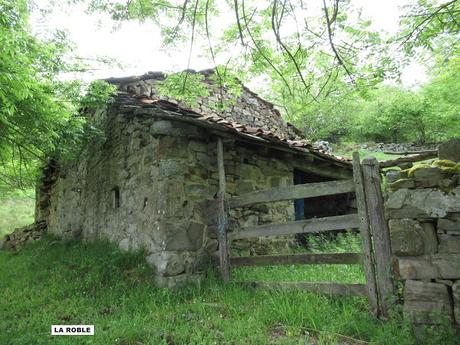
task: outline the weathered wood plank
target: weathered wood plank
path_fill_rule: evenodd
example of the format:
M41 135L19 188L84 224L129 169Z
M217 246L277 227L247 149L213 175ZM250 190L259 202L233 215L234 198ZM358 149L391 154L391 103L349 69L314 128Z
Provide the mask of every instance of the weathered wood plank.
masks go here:
M278 201L316 197L321 196L354 192L354 185L352 180L340 180L338 181L322 182L278 187L266 190L258 191L246 194L241 196L233 197L228 199L228 206L231 208L241 207L257 203Z
M360 222L360 232L363 249L363 254L364 268L366 279L366 284L370 309L373 315L377 316L379 312L378 309L378 300L375 276L374 258L372 251L372 243L371 238L365 198L364 192L362 171L361 168L359 154L358 152L353 152L353 174L355 186L356 200L357 201L358 215Z
M275 282L253 281L244 281L237 283L248 286L276 289L291 289L302 290L322 294L348 296L367 296L366 286L363 284L350 284L342 283L320 282Z
M227 234L230 240L249 238L271 236L288 235L302 233L312 233L328 231L358 228L360 223L357 214L350 214L348 215L336 216L321 218L317 218L281 223L276 223L264 225L237 231Z
M326 162L316 159L312 162L305 159L301 160L292 160L293 167L303 171L308 172L319 175L329 177L336 180L343 180L352 178L352 173L351 169L347 169L343 167L338 168L333 166L331 166L330 162L324 161Z
M227 222L225 209L224 205L224 201L226 188L226 181L224 165L224 159L223 144L222 139L218 136L217 143L217 150L218 170L219 178L218 201L219 202L218 207L219 211L218 220L218 232L219 250L220 266L222 277L224 282L228 282L230 278L229 265L228 243L226 230L226 226Z
M374 248L375 248L376 278L381 315L384 317L388 316L389 304L389 300L394 293L393 286L391 251L389 232L387 222L384 216L383 199L381 188L381 182L379 170L379 164L374 157L364 158L362 163L363 181L369 222L372 232Z
M379 165L380 169L396 166L402 163L416 162L437 157L437 150L435 151L431 151L419 154L413 156L403 157L393 160L382 161Z
M304 254L282 255L268 255L244 257L230 257L230 265L235 267L242 266L255 266L278 265L312 264L362 264L362 253L302 253Z
M407 155L426 154L431 154L436 155L438 154L438 150L419 150L417 151L406 151L402 152L388 151L383 151L384 154L393 155L402 155L406 156Z
M426 255L413 257L400 257L397 259L398 263L397 267L399 272L397 272L402 279L433 279L437 278L444 279L457 279L460 275L460 254L434 254L430 255Z

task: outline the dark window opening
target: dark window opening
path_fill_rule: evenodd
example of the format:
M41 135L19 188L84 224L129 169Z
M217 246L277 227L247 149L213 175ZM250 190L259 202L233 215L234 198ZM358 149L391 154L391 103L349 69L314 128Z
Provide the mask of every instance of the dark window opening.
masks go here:
M113 204L113 208L119 208L120 206L120 192L119 187L114 187L112 190L112 196Z
M294 200L295 214L295 219L298 220L314 218L319 218L331 216L342 215L350 213L350 194L338 194L336 195L332 195L310 198ZM294 172L294 185L299 184L323 182L331 181L335 179L302 171L295 169Z
M299 220L315 218L319 218L342 215L357 212L351 208L351 198L352 194L348 193L349 194L340 194L323 196L311 198L299 199L294 200L295 216L295 220ZM294 185L301 184L323 182L332 181L334 179L294 169ZM296 238L299 243L305 247L309 246L307 234L297 234ZM340 230L332 232L331 235L334 233L341 232Z

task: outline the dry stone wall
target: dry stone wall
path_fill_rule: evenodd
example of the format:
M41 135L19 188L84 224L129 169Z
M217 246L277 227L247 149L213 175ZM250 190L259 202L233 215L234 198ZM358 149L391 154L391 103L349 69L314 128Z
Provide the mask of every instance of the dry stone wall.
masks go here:
M106 239L118 245L120 249L130 251L144 249L147 255L146 260L156 271L156 280L159 286L173 287L189 282L199 282L202 273L216 255L218 248L215 227L206 220L206 203L217 194L218 184L216 141L205 129L179 121L162 119L151 115L136 115L128 110L115 107L107 112L99 112L97 116L106 136L92 143L73 166L62 168L58 171L51 169L44 178L37 197L37 221L45 221L50 233L63 237L81 238L85 240ZM250 191L283 185L292 184L292 170L289 160L267 154L264 150L239 144L229 138L225 143L225 167L227 175L228 195L240 195ZM282 202L268 205L260 205L230 212L230 229L275 221L294 220L293 202ZM260 240L253 243L236 243L234 249L238 253L257 251L264 247ZM290 241L282 241L283 246Z
M201 271L206 262L206 221L204 217L204 202L213 196L213 185L208 183L210 159L206 152L208 148L207 135L199 128L178 122L136 117L126 113L115 113L106 124L106 139L92 144L74 166L62 170L50 189L48 209L40 213L45 217L50 232L62 236L81 237L85 239L102 238L117 244L123 250L133 250L144 249L148 255L147 260L157 272L157 282L163 286L173 286L198 279L197 272Z
M140 77L109 79L121 91L111 107L88 112L88 116L95 125L103 130L105 136L91 142L72 166L60 167L55 161L46 170L37 194L36 222L45 222L49 232L62 237L81 238L85 240L106 239L127 251L144 249L148 263L155 269L157 285L171 287L191 282L199 282L202 272L217 258L218 244L215 224L209 221L206 210L208 201L215 197L218 187L216 132L199 125L191 124L181 111L190 107L175 100L160 96L157 91L158 82L165 79L163 73L150 73ZM227 184L227 196L240 195L253 191L292 184L294 167L304 167L319 175L332 169L327 159L283 152L260 145L250 145L225 134L224 143L225 165ZM214 105L221 101L228 102L233 96L213 83L209 70L204 74L211 96L198 100L198 105L190 110L203 115L217 116L252 127L262 128L286 139L300 139L298 131L284 122L275 107L244 87L241 94L230 107L218 111ZM295 220L293 201L287 201L229 210L229 231L274 222ZM292 238L283 238L276 242L259 239L251 241L235 241L231 250L235 255L264 254L275 245L284 248L292 242ZM178 104L180 109L165 112L154 106L155 100L162 99ZM148 97L149 111L140 112L139 98ZM344 165L333 170L348 178L352 171Z
M21 228L15 229L13 233L6 235L4 239L0 240L0 249L9 250L18 250L27 244L41 239L43 235L46 231L46 223L42 221L31 224Z
M395 269L397 277L404 282L404 310L415 324L437 324L444 318L460 325L460 166L458 154L460 146L457 140L441 145L442 160L436 160L431 164L420 164L407 170L387 172L386 177L387 184L386 188L387 194L385 209L389 224L392 251L395 258Z
M139 77L127 78L118 78L109 79L110 82L118 85L119 90L135 95L164 100L177 104L184 109L189 109L202 115L212 115L221 117L229 121L236 122L245 125L258 128L275 133L278 137L295 140L303 139L302 133L293 126L285 122L282 118L278 110L270 103L261 98L256 94L243 86L240 95L237 97L224 88L221 88L212 80L213 70L207 70L199 72L190 71L192 73L200 73L204 75L204 81L209 91L209 96L199 98L195 106L191 106L185 103L170 97L159 95L157 84L164 80L164 74L160 72L153 72ZM218 105L224 103L223 109Z

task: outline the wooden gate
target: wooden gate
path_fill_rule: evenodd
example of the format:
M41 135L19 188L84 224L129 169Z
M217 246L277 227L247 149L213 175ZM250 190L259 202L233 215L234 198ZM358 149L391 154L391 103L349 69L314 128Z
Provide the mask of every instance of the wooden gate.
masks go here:
M216 199L210 205L210 212L216 214L219 245L220 269L224 282L230 282L230 268L242 266L309 264L363 264L366 280L366 284L352 284L329 282L239 282L255 286L296 288L319 293L339 295L366 296L369 302L371 312L375 315L386 316L388 312L388 297L392 295L393 286L391 278L391 259L388 230L383 214L382 200L378 162L374 159L365 159L361 165L357 152L353 156L353 179L285 186L250 193L225 199L225 177L222 140L218 139L217 145L219 180L219 191ZM229 209L247 206L254 204L316 197L355 192L358 213L352 214L263 225L230 233L226 232L227 213ZM362 241L362 253L313 253L282 255L269 255L242 257L229 257L229 247L232 240L240 239L308 233L318 233L351 228L359 228Z

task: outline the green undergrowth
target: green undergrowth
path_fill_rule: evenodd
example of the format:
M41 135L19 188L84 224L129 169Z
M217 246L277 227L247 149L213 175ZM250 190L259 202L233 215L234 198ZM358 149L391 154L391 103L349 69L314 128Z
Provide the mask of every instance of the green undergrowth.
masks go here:
M399 155L395 155L387 154L383 152L379 151L372 151L364 149L351 149L347 147L336 147L338 148L334 149L333 154L351 159L354 151L358 151L361 159L371 156L375 157L378 161L393 160L403 156Z
M34 220L34 211L35 203L33 191L26 191L24 192L19 190L6 194L0 196L0 239L11 232L16 228L31 224Z
M241 268L234 270L233 277L239 281L255 280L259 281L319 281L328 281L346 283L365 283L364 273L362 265L308 265L304 266L296 265L289 265L287 266L247 267ZM335 235L313 235L307 236L305 240L308 244L308 251L300 247L293 250L296 253L312 252L315 253L356 253L361 252L361 247L359 234L351 232L348 232Z
M100 242L96 243L62 242L49 237L29 246L17 253L0 251L0 344L10 345L71 344L175 345L186 344L413 344L415 340L410 326L396 313L393 319L387 322L376 320L368 313L366 300L362 298L337 298L296 291L272 291L239 286L235 284L224 285L213 272L209 272L201 287L189 287L174 291L155 287L152 280L153 272L145 265L142 253L132 254L121 253L109 244ZM50 336L51 324L95 324L95 333L93 337ZM279 275L305 277L318 271L303 271L305 267L288 267L285 271L273 272L272 279ZM437 332L432 336L433 343L454 344L452 336ZM341 279L348 271L332 271L330 278ZM331 268L323 266L323 270L327 271ZM429 344L431 337L425 337Z

